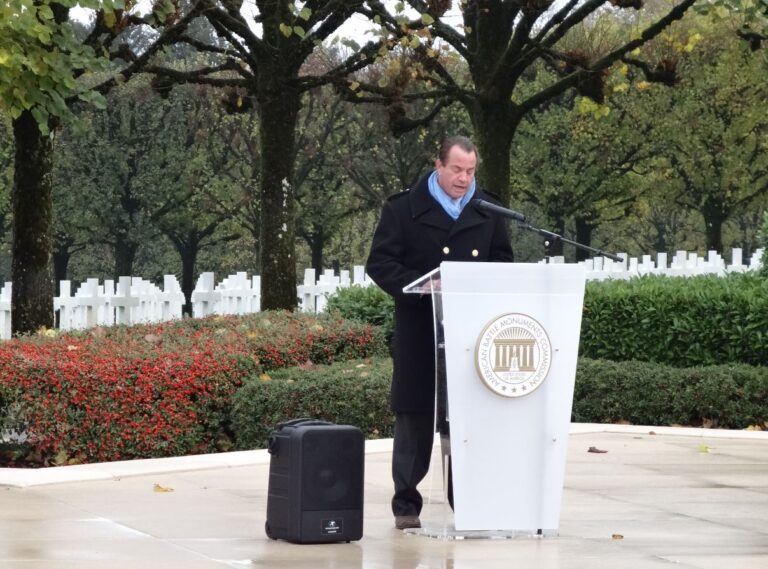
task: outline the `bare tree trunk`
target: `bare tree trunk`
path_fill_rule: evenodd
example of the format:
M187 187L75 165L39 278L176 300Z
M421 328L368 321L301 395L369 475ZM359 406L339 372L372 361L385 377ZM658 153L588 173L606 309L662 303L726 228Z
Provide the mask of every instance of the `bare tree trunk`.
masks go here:
M194 290L194 282L195 270L197 259L200 249L200 244L201 238L193 231L186 234L179 233L175 234L168 232L166 234L172 242L181 259L182 265L181 288L185 298L185 303L182 310L183 314L188 316L192 316L192 307L191 296Z
M577 242L587 246L591 246L593 230L597 227L581 217L576 217L575 221L576 231L576 240ZM579 248L576 248L576 262L588 259L592 254L588 252Z
M320 238L314 239L311 248L311 265L315 270L317 275L323 274L324 266L324 239Z
M116 280L121 276L132 276L133 266L138 248L138 243L129 237L125 237L125 230L120 230L117 232L114 250L115 266L114 273Z
M722 229L725 219L723 216L715 214L708 214L704 211L706 245L707 251L712 250L722 254L723 250L722 239Z
M279 70L272 77L268 69L261 74L264 78L259 86L261 154L261 220L260 229L262 300L262 308L266 310L283 309L294 310L297 304L295 254L295 203L292 177L295 151L295 136L300 99L297 90L279 83Z
M474 133L474 140L478 147L482 159L478 169L478 183L486 190L499 196L502 204L509 205L512 198L510 188L510 151L513 138L521 118L516 114L513 107L507 102L495 102L481 101L468 108L473 125Z
M191 296L194 289L194 279L196 262L199 250L197 243L192 244L188 244L183 251L179 250L182 262L182 278L181 287L185 297L185 304L183 310L184 315L192 316L192 309Z
M73 239L64 233L59 233L54 240L52 256L53 260L54 282L54 292L61 294L57 287L61 280L67 280L68 272L68 265L72 256Z
M311 260L311 266L315 271L317 275L323 274L324 266L324 248L327 240L324 231L321 229L314 232L300 231L300 233L310 250Z
M35 119L30 111L24 111L13 123L15 146L15 167L12 197L14 225L12 249L12 334L32 333L43 327L54 327L52 267L52 179L53 149L51 136L42 135Z
M654 243L653 250L657 252L668 252L667 233L667 228L666 224L658 224L653 226L656 232L654 239Z
M71 258L71 253L65 249L53 251L54 284L54 285L58 285L59 282L63 280L67 280L68 269L68 265Z
M548 239L547 243L549 244L545 247L545 252L546 256L562 256L564 252L563 242L559 239L553 241ZM565 229L565 220L561 218L555 218L552 230L555 233L564 237Z

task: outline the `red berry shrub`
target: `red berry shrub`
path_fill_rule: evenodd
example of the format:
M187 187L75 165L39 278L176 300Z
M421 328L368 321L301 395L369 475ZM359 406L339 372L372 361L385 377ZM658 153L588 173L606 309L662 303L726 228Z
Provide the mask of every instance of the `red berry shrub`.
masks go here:
M39 337L0 342L0 433L13 431L25 434L27 458L40 465L105 461L210 452L230 448L232 435L229 425L232 398L246 374L311 363L329 363L381 353L384 343L374 328L328 316L303 315L287 313L264 313L245 317L215 317L162 324L97 329L50 338Z

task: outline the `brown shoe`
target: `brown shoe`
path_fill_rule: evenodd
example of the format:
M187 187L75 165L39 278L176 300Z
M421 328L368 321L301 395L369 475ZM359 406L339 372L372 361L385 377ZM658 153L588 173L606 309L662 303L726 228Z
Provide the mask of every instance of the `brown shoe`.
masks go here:
M410 515L404 516L395 516L395 528L402 530L412 528L420 528L421 526L420 520L418 516Z

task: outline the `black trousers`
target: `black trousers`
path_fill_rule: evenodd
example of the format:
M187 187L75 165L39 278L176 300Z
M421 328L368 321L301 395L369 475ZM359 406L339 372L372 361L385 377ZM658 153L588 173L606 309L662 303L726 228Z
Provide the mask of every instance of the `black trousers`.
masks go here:
M433 412L426 413L396 413L395 422L392 467L392 473L395 491L392 501L392 511L395 516L419 516L423 505L423 499L417 487L428 473L433 445L435 428ZM449 462L448 485L448 497L451 507L453 503L452 482ZM447 435L442 435L441 440L444 455L449 452Z

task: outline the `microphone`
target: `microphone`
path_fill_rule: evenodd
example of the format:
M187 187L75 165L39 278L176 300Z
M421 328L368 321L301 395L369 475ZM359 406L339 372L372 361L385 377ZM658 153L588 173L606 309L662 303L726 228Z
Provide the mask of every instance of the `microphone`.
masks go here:
M478 198L475 198L470 201L476 209L486 212L495 214L512 219L519 222L525 222L527 218L524 214L512 210L486 201Z

